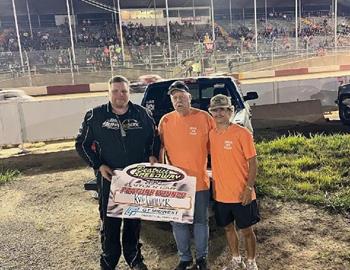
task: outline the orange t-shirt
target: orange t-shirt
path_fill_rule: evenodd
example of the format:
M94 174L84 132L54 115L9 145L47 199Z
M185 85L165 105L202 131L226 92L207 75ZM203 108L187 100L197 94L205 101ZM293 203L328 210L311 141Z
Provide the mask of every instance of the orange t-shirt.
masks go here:
M213 190L215 200L224 203L240 203L241 201L240 196L246 186L248 179L248 159L252 158L256 156L256 151L252 134L247 129L236 124L231 124L226 130L220 131L213 129L210 133L210 139L211 161L213 177ZM253 190L252 199L256 199L256 195Z
M159 131L166 153L171 165L178 167L186 172L189 176L195 176L197 180L196 185L196 189L197 191L209 189L209 179L207 173L207 161L209 142L209 131L214 127L215 123L212 117L206 112L195 108L191 108L190 114L182 117L178 112L174 111L163 116L159 124Z

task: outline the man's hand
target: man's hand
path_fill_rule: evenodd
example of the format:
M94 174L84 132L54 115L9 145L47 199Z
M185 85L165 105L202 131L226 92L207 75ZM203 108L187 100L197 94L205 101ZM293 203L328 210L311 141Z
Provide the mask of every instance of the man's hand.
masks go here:
M158 159L154 156L150 156L149 159L149 163L152 165L154 165L154 163L158 163Z
M242 205L245 206L251 203L252 201L252 196L253 188L251 187L246 186L240 197L242 202Z
M112 177L114 174L111 168L106 165L101 165L99 168L99 170L104 178L108 180L109 181L111 181Z

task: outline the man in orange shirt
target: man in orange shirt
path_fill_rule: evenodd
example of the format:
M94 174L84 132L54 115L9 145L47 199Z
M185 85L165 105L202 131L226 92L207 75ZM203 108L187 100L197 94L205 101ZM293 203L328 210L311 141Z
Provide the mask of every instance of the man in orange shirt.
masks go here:
M188 175L196 177L196 191L194 215L194 236L196 251L196 264L194 269L207 270L208 239L209 235L208 217L209 193L209 178L207 174L207 161L209 141L209 131L214 127L214 122L211 116L207 112L191 107L191 97L187 85L180 81L175 81L169 88L168 94L171 96L171 100L175 111L169 113L163 116L159 124L159 131L162 143L162 151L165 151L169 163L185 171ZM177 245L180 261L175 270L192 269L193 259L190 248L190 229L188 224L172 222L173 233Z
M252 226L260 221L256 198L256 194L254 188L257 170L256 150L254 144L252 135L247 129L236 124L230 123L230 119L234 110L229 97L220 94L213 97L210 102L209 112L211 113L216 123L216 128L210 131L210 136L211 161L213 176L213 192L216 203L215 208L215 216L218 225L224 227L230 250L232 254L232 259L224 269L228 270L239 269L258 270L255 260L256 250L256 238ZM245 264L242 259L239 252L239 242L237 232L234 223L240 230L243 236L247 253L247 263Z

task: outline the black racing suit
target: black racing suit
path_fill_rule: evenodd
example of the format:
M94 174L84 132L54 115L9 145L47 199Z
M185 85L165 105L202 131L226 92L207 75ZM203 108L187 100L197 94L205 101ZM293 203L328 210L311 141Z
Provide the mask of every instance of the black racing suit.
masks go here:
M110 190L110 182L102 177L98 170L102 164L109 166L112 169L121 169L132 164L142 162L148 162L149 156L158 153L159 145L154 121L146 109L138 105L129 102L129 110L123 115L117 115L112 112L112 108L110 103L95 108L87 112L76 140L76 149L79 154L97 173L97 180L99 195L99 209L102 222L101 235L102 251L100 262L102 269L114 269L118 263L121 254L120 235L121 222L123 221L123 234L122 238L123 252L126 262L132 267L136 265L142 261L139 239L140 229L140 220L136 219L124 219L108 217L106 214L108 201ZM95 145L95 149L92 149L92 145Z

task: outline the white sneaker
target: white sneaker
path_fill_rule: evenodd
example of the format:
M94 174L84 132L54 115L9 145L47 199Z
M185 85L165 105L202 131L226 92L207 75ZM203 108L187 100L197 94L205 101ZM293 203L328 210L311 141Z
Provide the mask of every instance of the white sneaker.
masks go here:
M227 266L224 267L223 270L239 270L246 269L246 266L242 259L242 257L233 257L232 259Z
M258 268L255 260L248 260L246 266L247 268L245 269L250 270L258 270Z

